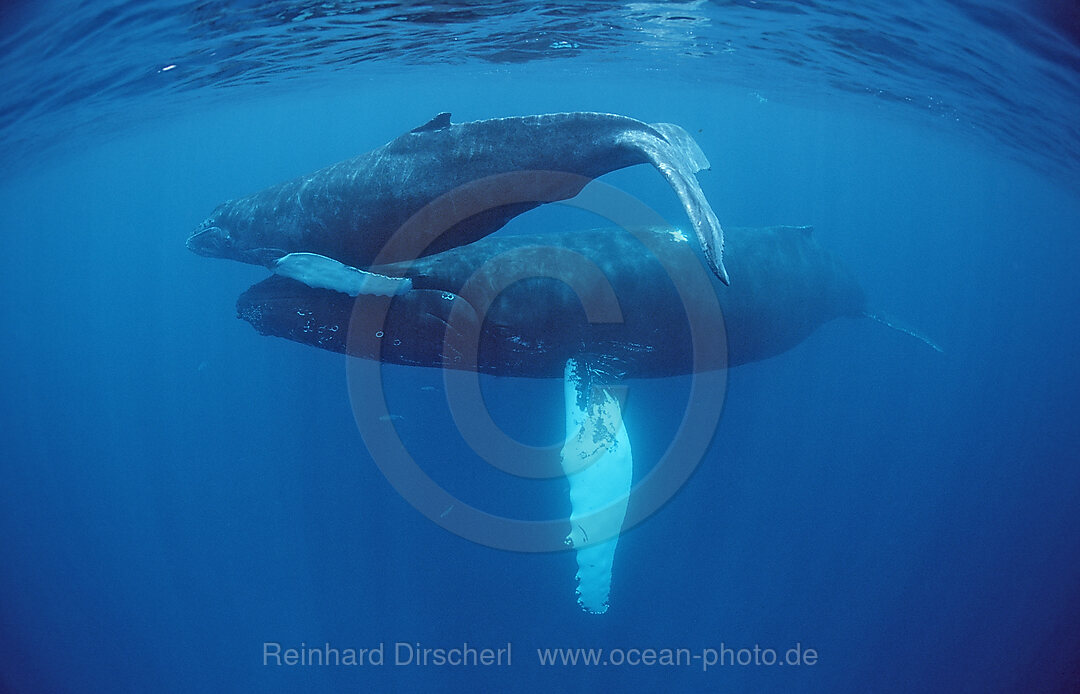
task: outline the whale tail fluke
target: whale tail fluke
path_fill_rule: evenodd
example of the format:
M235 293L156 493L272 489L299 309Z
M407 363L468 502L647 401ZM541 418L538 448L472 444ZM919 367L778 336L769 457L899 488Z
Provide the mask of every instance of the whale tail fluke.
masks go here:
M920 331L912 327L903 324L890 316L886 316L882 314L873 314L865 311L862 315L883 325L889 328L906 334L915 338L934 350L939 353L944 353L944 349Z

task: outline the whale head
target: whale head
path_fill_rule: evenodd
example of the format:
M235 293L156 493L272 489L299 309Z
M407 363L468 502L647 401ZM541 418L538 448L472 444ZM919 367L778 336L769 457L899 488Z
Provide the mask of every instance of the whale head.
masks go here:
M188 249L202 256L226 259L266 266L270 266L278 259L286 255L287 251L258 243L258 237L247 229L246 225L233 223L227 214L220 215L215 214L200 224L188 238L186 244Z

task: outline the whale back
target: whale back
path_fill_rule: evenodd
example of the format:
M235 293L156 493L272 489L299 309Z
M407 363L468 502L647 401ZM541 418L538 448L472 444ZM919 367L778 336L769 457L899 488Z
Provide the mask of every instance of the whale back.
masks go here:
M802 227L729 228L729 268L738 280L728 287L711 275L682 232L671 228L625 231L608 229L529 236L492 237L407 264L390 264L371 269L385 275L410 277L413 290L395 297L351 297L275 277L255 285L238 299L238 313L261 333L284 337L325 349L392 363L472 369L496 375L561 378L567 359L585 354L607 365L614 376L659 377L734 366L775 356L797 345L822 324L838 317L863 315L866 298L851 274ZM695 357L687 315L720 306L727 341L711 344ZM680 295L671 276L704 272L715 298ZM443 348L448 327L458 333L474 333L475 356L455 361L454 351ZM582 280L558 274L571 253L599 270ZM605 307L614 296L620 315L590 322L585 307Z
M574 198L591 179L634 164L651 163L660 171L680 199L715 272L725 279L722 262L723 231L693 174L709 164L702 151L684 129L670 124L651 125L615 114L579 112L493 119L453 124L445 112L376 149L308 174L219 205L188 239L187 247L198 254L269 266L290 253L314 253L357 268L428 255L471 243L495 232L513 218L545 203Z

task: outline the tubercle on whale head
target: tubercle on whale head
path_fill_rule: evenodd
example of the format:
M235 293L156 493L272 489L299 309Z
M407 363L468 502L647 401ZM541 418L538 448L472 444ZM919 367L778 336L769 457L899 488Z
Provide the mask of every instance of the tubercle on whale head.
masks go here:
M237 216L236 201L228 201L216 206L208 217L198 225L186 241L187 248L196 254L208 257L235 260L242 262L253 262L245 257L247 243L244 238L247 234L245 230L247 225Z
M227 230L217 225L212 218L203 222L189 237L186 242L186 247L197 254L207 257L218 257L229 258L234 257L235 253L233 239Z

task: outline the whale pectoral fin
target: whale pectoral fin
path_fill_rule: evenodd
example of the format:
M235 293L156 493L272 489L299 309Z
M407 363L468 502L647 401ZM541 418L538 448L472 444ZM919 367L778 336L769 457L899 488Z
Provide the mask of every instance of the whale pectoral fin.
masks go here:
M313 288L326 289L343 293L354 297L363 294L391 296L409 291L412 282L407 278L396 278L366 271L347 265L328 257L312 253L291 253L275 261L271 267L275 274L297 280Z
M645 130L628 132L623 136L622 141L640 150L667 180L682 203L708 262L715 275L725 284L731 284L723 262L724 235L722 227L699 185L693 172L708 167L708 161L692 137L681 128L668 124L661 124L653 133Z
M451 114L448 112L444 112L437 115L425 124L413 129L409 132L416 133L434 131L447 127L451 125Z
M561 454L562 468L568 480L571 506L570 533L565 541L576 550L579 605L587 612L601 614L607 611L611 584L613 559L625 517L632 483L632 455L619 401L608 389L594 384L587 364L579 359L571 359L566 363L564 387L567 435Z
M862 315L887 327L915 338L937 352L944 354L944 349L918 329L901 323L899 320L887 315L879 313L871 313L863 311Z
M651 123L651 127L660 133L663 137L675 150L684 154L693 172L711 169L711 165L706 155L691 135L683 127L670 123Z

